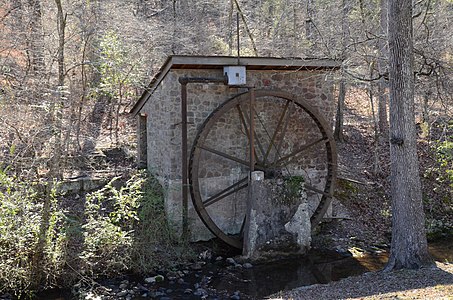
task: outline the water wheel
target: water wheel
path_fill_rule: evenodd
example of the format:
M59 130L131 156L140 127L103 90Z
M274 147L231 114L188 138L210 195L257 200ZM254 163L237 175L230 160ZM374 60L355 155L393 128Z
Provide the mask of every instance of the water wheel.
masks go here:
M237 95L226 101L209 115L197 133L191 152L189 162L189 182L193 204L200 218L212 233L233 247L242 248L242 235L246 218L246 207L248 196L249 175L251 167L250 157L254 157L253 169L264 171L265 177L288 176L301 176L309 201L312 228L320 222L331 202L336 174L336 149L330 127L311 105L293 95L278 91L256 90L252 108L249 92ZM251 156L250 132L253 136L253 153ZM249 130L252 123L254 128L253 133Z

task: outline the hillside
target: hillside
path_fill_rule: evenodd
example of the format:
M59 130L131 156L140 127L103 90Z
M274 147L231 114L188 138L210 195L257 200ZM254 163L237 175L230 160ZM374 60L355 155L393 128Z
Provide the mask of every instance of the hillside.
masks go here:
M207 249L180 239L165 218L163 196L169 190L164 190L153 177L137 170L136 119L128 113L169 55L202 55L270 57L291 59L295 57L336 59L342 61L341 70L331 77L335 83L335 103L344 117L335 127L343 125L344 141L338 142L339 171L333 215L318 228L313 240L313 247L332 250L347 256L352 248L355 252L374 253L389 249L391 228L389 139L386 128L389 118L389 67L387 1L239 0L224 1L136 0L0 0L0 295L7 293L23 296L54 287L95 289L100 278L117 278L130 273L154 277L159 270L172 271L182 265L198 267L197 255ZM418 152L428 239L433 240L451 237L453 225L453 41L453 4L452 0L422 1L412 4L414 99Z

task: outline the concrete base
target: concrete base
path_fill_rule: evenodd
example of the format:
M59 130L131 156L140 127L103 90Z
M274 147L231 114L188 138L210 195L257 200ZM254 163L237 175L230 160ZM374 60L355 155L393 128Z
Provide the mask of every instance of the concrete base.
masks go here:
M92 191L100 188L106 184L107 180L104 178L102 178L80 177L82 178L79 178L62 182L58 188L58 193L78 193Z
M311 236L311 226L306 194L302 189L290 191L291 195L288 194L288 186L284 179L264 179L264 172L257 171L252 173L247 211L247 218L244 231L244 239L243 254L246 258L254 260L267 259L277 256L292 254L303 254L310 248Z

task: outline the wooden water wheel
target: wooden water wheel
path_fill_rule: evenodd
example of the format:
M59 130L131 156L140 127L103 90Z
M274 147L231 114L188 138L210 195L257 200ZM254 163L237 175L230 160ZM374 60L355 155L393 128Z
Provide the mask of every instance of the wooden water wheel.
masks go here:
M303 184L309 198L312 228L318 224L326 212L331 202L336 176L336 147L330 127L321 115L309 104L295 96L285 92L264 90L257 90L254 94L254 102L250 101L250 92L239 94L226 101L209 115L197 133L191 152L189 162L189 183L193 204L199 216L212 233L233 247L242 248L242 239L246 215L246 206L248 197L249 175L251 169L264 171L265 177L288 176L302 176ZM251 156L255 164L250 164Z

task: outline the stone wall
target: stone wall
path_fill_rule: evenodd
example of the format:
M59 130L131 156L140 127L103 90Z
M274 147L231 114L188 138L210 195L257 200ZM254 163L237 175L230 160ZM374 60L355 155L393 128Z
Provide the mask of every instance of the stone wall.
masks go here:
M148 169L157 176L167 193L166 198L166 209L170 219L178 229L182 226L181 165L181 123L180 102L181 86L178 81L179 76L198 77L222 77L222 70L178 70L172 69L161 82L141 111L147 114L147 146ZM332 92L332 83L328 74L323 71L292 71L250 70L247 74L247 83L258 89L280 90L285 91L307 101L319 111L328 121L333 123L333 119L335 107ZM198 130L205 120L220 104L241 92L247 91L240 88L233 88L220 84L187 84L188 100L188 138L189 152ZM206 239L212 236L199 219L190 202L189 205L189 221L193 240ZM316 165L313 165L312 177L316 177Z

